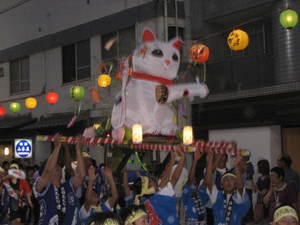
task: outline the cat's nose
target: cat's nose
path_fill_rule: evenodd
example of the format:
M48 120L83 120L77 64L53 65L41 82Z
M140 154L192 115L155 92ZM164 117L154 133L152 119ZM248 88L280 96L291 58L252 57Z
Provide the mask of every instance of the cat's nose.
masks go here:
M170 65L171 61L169 60L165 60L166 65Z

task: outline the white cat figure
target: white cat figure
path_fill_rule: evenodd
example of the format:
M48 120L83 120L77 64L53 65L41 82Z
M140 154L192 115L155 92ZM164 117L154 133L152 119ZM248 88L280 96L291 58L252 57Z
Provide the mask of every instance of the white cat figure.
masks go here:
M209 91L205 84L195 83L181 84L173 85L172 81L177 75L180 62L180 49L183 43L181 40L175 39L168 42L163 42L156 40L154 35L150 29L144 29L142 37L142 45L135 50L132 59L132 71L127 69L131 66L128 59L127 65L122 78L122 90L119 96L119 100L114 106L112 114L112 125L115 131L124 127L131 128L133 124L140 123L143 128L143 134L151 134L174 135L177 129L176 125L173 121L174 114L169 104L171 102L186 96L191 99L195 96L199 96L203 98L207 96ZM113 138L119 139L116 134L117 132L113 132Z

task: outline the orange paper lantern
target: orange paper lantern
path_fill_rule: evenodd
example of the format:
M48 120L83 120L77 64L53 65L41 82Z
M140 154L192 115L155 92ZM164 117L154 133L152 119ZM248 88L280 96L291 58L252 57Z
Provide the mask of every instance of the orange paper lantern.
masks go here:
M50 104L56 104L58 102L59 98L58 94L55 92L49 92L46 96L46 101Z
M91 89L91 93L92 101L95 103L99 103L100 101L100 96L99 92L97 88L93 88Z
M37 102L36 98L32 97L29 97L25 99L25 107L29 109L33 109L37 107Z
M107 87L111 84L111 77L107 74L101 74L100 76L99 74L98 80L98 84L99 86L104 88Z
M190 56L193 61L193 62L198 63L203 63L207 61L209 57L209 48L203 44L199 43L195 44L191 47L189 52Z

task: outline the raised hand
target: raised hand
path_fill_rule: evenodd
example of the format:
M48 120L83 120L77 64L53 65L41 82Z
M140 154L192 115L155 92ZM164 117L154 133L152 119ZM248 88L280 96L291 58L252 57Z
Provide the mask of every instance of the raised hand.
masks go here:
M197 161L201 158L202 154L203 153L199 151L195 151L197 152L194 152L194 160Z
M104 175L106 178L113 178L112 170L110 168L106 167L103 169Z
M61 148L62 145L61 140L61 135L58 133L56 133L53 138L54 138L54 147L57 148Z

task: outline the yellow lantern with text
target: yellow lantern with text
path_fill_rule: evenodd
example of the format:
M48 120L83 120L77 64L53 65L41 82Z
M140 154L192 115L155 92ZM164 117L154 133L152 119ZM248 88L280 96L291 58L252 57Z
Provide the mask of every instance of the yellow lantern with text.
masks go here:
M249 38L248 34L245 31L238 29L234 30L228 35L227 42L231 50L238 51L243 50L247 48L249 44Z
M185 145L189 145L193 143L193 130L192 126L185 126L183 129L183 144Z
M107 87L111 84L111 77L107 74L101 74L100 76L99 74L98 80L98 84L99 86L104 88Z
M138 144L142 143L143 139L143 135L142 126L141 124L134 124L132 127L132 141L134 144Z
M25 99L25 107L29 109L33 109L37 107L37 102L36 98L32 97L29 97Z

